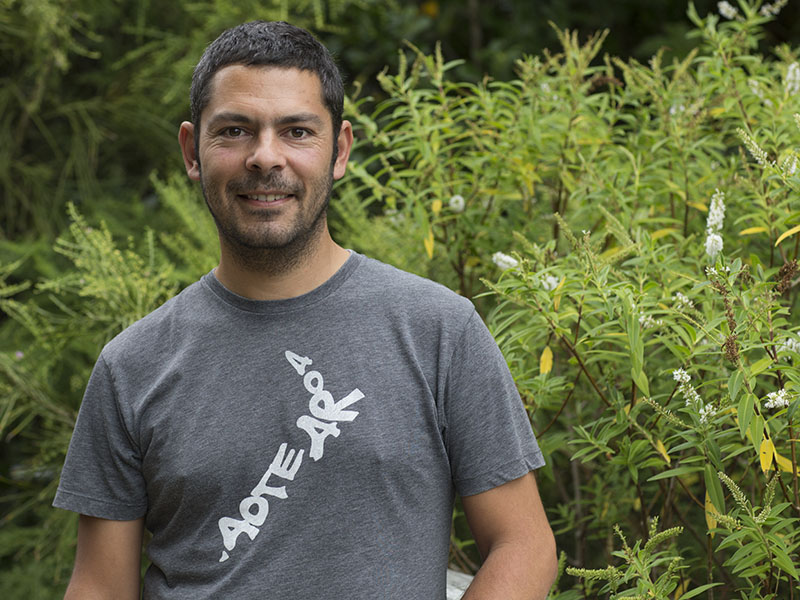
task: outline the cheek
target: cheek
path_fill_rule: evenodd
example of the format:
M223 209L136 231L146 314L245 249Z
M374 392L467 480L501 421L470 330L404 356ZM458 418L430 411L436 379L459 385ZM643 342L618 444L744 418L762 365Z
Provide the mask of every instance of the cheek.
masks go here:
M238 168L243 164L242 153L234 148L218 147L207 148L199 154L200 162L206 171L224 173Z

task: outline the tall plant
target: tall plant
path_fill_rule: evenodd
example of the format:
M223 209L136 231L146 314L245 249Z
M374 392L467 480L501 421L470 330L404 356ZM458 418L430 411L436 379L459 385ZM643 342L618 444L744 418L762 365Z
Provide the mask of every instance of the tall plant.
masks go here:
M798 309L797 270L800 213L796 210L800 74L795 49L780 47L768 58L755 53L763 26L779 12L782 4L741 3L703 17L689 6L698 46L684 58L666 65L659 52L647 65L608 57L598 60L602 33L581 44L574 33L561 32L562 52L520 60L517 81L472 85L447 81L452 63L411 50L414 62L380 78L391 99L370 108L370 99L355 100L350 112L364 134L359 161L341 191L339 234L352 245L443 282L473 298L485 283L494 294L478 298L515 376L549 463L542 486L568 567L553 597L732 598L795 598L800 560L795 524L800 512L796 418L800 337L790 316ZM455 558L466 566L475 559L464 540L455 539Z

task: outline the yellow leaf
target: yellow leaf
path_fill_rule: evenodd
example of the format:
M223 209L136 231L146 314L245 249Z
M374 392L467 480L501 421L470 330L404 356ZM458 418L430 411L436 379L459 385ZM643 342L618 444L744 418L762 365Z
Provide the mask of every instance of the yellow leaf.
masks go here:
M706 205L701 203L695 202L688 202L687 205L703 212L708 212L708 209Z
M466 260L465 265L467 267L473 267L478 266L482 262L480 258L475 256L471 256Z
M740 236L756 234L757 233L768 232L768 228L761 226L751 227L741 231L739 233Z
M429 259L433 259L434 241L433 231L429 230L428 234L423 241L425 249Z
M705 515L707 526L709 531L717 527L717 520L713 515L718 512L718 511L711 500L707 490L705 496ZM714 533L712 531L711 536L713 537Z
M421 4L419 8L420 13L434 19L438 17L439 13L439 6L438 2L432 1L426 1Z
M439 199L437 199L433 201L432 206L432 211L434 215L434 216L438 216L441 211L442 207L442 201Z
M776 451L774 451L774 457L779 469L785 472L792 472L792 464L791 460L781 455ZM798 474L800 474L800 469L798 469Z
M654 241L678 231L676 228L663 228L652 233L650 237Z
M616 246L612 246L600 254L600 258L605 260L624 249L623 247Z
M554 296L554 311L558 311L560 304L561 296L558 292L563 286L565 282L566 278L562 277L558 285L554 290L556 293Z
M675 591L673 598L673 600L677 600L685 593L686 589L687 582L685 581L680 581L678 586Z
M780 242L796 233L800 232L800 225L797 225L782 234L777 240L775 244L776 248L780 243Z
M549 346L546 346L541 355L540 360L540 374L544 374L548 373L552 370L553 364L553 355L552 351Z
M771 438L764 438L761 443L759 452L762 471L765 473L771 468L774 457L775 448Z
M656 448L668 464L671 464L671 459L663 443L660 439L656 439Z
M710 116L715 117L715 118L720 116L721 115L725 114L726 110L724 107L713 107L709 112Z

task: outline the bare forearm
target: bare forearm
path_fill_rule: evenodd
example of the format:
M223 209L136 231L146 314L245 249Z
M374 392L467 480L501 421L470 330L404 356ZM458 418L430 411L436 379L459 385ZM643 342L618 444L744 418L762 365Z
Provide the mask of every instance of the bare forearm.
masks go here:
M114 521L81 515L79 519L77 547L75 565L70 582L65 595L65 600L137 600L140 596L140 571L143 530L143 519L127 521Z
M461 600L542 600L546 598L556 576L557 565L555 550L544 552L525 551L516 546L509 544L495 549L489 554Z
M109 585L73 576L64 596L64 600L138 600L139 596L139 586L131 584L125 585Z

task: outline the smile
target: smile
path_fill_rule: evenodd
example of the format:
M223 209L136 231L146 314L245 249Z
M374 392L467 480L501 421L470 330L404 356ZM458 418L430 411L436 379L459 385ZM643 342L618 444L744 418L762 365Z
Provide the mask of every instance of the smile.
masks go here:
M279 200L287 199L291 197L291 194L245 194L241 197L251 200L268 203L275 202Z

